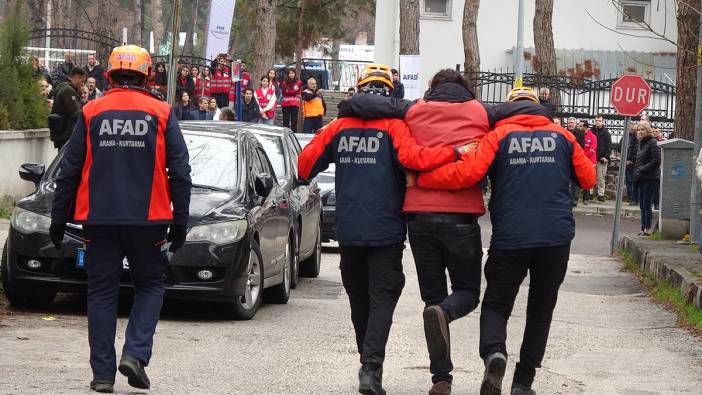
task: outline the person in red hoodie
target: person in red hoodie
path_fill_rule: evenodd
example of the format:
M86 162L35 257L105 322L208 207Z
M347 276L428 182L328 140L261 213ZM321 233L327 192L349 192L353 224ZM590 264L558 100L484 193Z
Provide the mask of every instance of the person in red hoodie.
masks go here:
M584 140L585 142L584 149L586 157L592 162L593 166L597 166L597 147L598 141L596 135L590 130L589 125L587 121L581 121L579 126L582 130L584 134ZM588 205L588 201L592 199L593 195L591 189L584 189L583 192L583 205Z
M218 108L228 107L229 103L229 97L232 86L231 70L228 65L227 54L219 54L213 63L212 76L210 82L210 91L212 95L216 99Z
M290 127L295 133L297 131L299 108L301 104L301 92L302 82L297 77L296 71L293 69L287 70L287 78L281 83L282 99L283 127Z

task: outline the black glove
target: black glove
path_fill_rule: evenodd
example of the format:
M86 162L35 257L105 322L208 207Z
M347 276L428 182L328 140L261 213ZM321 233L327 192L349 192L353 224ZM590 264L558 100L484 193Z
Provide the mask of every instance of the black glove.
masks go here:
M49 236L56 249L61 249L61 244L63 240L66 228L66 224L60 223L51 222L49 232Z
M170 252L175 252L182 247L185 242L187 233L187 229L185 225L180 225L174 224L169 227L169 229L167 237L167 241L172 243L169 249Z

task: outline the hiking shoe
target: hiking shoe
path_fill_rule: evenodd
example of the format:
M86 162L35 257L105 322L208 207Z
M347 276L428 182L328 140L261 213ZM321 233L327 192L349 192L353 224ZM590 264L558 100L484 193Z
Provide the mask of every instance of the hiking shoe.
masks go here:
M385 395L386 391L382 387L382 366L367 364L363 364L359 371L359 393L365 395Z
M101 393L113 393L114 380L101 380L97 379L90 382L90 389L96 392Z
M144 389L150 389L150 382L145 372L143 363L139 360L127 354L123 354L118 368L119 372L128 378L129 385L135 388Z
M443 309L437 305L425 307L423 312L424 328L431 363L440 363L450 359L450 337L448 319Z
M446 381L440 381L438 382L433 384L432 388L429 390L428 394L431 395L450 395L451 393L451 383L450 383Z
M512 386L510 394L513 395L536 395L536 392L529 387L524 386L524 385L513 383Z
M494 352L488 356L484 363L486 367L480 391L480 395L501 395L501 386L506 367L506 356L500 352Z

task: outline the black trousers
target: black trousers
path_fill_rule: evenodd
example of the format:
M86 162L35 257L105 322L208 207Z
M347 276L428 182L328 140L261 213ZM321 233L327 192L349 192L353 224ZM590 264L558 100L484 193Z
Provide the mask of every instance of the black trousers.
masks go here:
M449 321L459 319L474 310L479 303L481 278L482 248L479 226L476 219L461 221L462 214L448 214L433 213L417 215L410 214L408 223L410 243L416 266L421 296L426 306L440 305L447 314ZM445 381L452 382L451 372L454 368L449 354L446 361L432 361L430 367L433 382ZM448 295L446 274L447 270L450 278L452 294ZM440 222L443 217L448 222Z
M506 329L520 285L529 271L530 278L526 322L520 354L520 359L516 366L513 382L530 387L533 382L536 368L540 367L543 358L559 288L565 277L571 243L561 246L511 250L502 250L491 247L485 269L487 288L484 295L480 320L480 356L484 359L494 352L501 352L507 355L506 344Z
M289 127L295 133L297 133L299 107L293 106L282 106L283 124L284 127Z
M230 106L229 105L229 94L227 93L216 93L212 95L215 99L217 103L218 108L222 108Z
M125 334L125 342L122 353L130 355L148 365L152 352L153 338L160 314L165 290L164 281L168 263L167 255L160 249L166 240L167 225L141 226L107 226L87 225L83 228L86 239L86 251L85 264L88 280L87 307L90 354L90 361L94 379L114 380L117 368L116 363L115 338L120 280L123 270L123 260L126 256L129 263L129 271L134 289L133 304Z
M343 285L349 298L351 310L351 317L356 335L357 345L361 364L382 365L385 355L385 349L392 323L393 314L405 283L402 265L403 244L399 243L389 246L382 247L340 246L341 262L340 267Z
M317 117L308 117L303 120L303 133L312 134L316 134L317 131L323 127L323 119L322 115Z

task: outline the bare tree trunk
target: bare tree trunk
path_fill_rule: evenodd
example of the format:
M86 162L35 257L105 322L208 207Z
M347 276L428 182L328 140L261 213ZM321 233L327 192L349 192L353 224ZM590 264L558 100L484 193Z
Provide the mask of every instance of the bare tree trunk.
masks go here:
M262 76L266 74L267 70L274 64L275 52L276 24L275 11L276 13L276 0L257 0L256 31L257 42L254 55L254 73L252 78L256 81Z
M546 76L557 76L557 66L552 27L552 19L554 0L536 0L535 5L535 14L533 22L533 28L535 44L535 59L531 60L534 71L539 77ZM560 93L554 89L549 88L551 90L550 103L559 111L561 102ZM549 84L546 79L539 78L538 85L544 85Z
M475 96L479 98L479 93L476 89L475 74L480 71L480 56L477 29L477 20L480 3L480 0L466 0L464 7L463 20L462 24L463 28L463 37L465 61L464 66L465 72Z
M194 45L193 43L194 33L197 29L197 25L199 6L199 0L192 0L192 10L190 14L191 18L191 22L188 27L186 34L185 42L183 50L183 55L193 56L193 49Z
M115 35L113 30L117 23L113 0L97 0L97 6L98 12L95 26L96 28L96 33L109 37L114 37ZM108 59L109 55L112 50L112 43L106 43L101 43L96 49L96 56L99 62L106 63Z
M134 19L133 23L129 37L130 44L141 46L142 44L142 24L143 26L142 17L142 0L133 0L133 5Z
M420 53L419 42L420 24L419 19L419 0L400 0L400 25L399 29L400 41L400 55L417 55Z
M152 28L153 32L154 52L158 56L160 53L159 48L161 44L164 34L164 28L162 18L162 0L151 0L151 8Z
M698 43L698 30L701 16L695 10L699 5L698 0L680 0L683 5L678 5L677 20L678 39L677 62L676 95L675 126L674 137L694 141L696 90L697 79L696 74L696 59L695 55Z
M302 76L301 74L302 68L303 44L302 40L304 32L304 19L306 4L306 0L300 0L300 4L298 20L295 52L296 64L296 75L298 79L302 80ZM302 103L298 112L297 129L292 132L297 132L301 129L303 122L303 118ZM306 86L306 81L302 81L302 85Z

